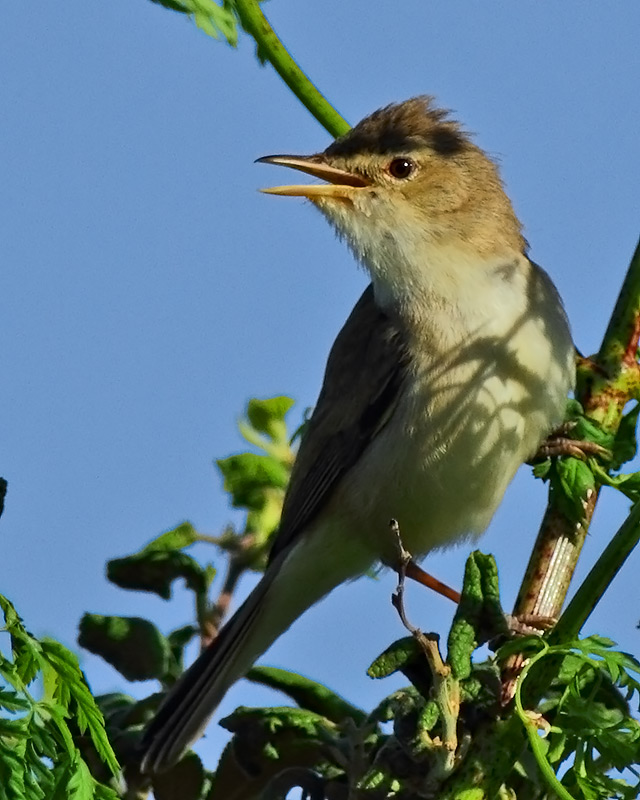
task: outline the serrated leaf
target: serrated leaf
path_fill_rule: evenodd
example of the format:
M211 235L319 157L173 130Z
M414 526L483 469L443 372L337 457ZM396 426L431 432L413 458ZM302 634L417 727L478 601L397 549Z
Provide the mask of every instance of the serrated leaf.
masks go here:
M80 758L75 758L67 786L68 796L69 800L94 800L94 788L95 782L85 762Z
M18 630L23 630L22 621L15 608L11 602L5 596L0 594L0 609L2 609L6 627L11 634L14 628L18 628Z
M117 775L119 771L119 766L115 755L106 735L103 716L85 681L76 656L59 643L50 639L43 639L42 644L42 656L60 676L60 683L64 683L68 693L75 703L75 717L80 733L88 732L94 746L100 758L106 765L113 775Z
M589 698L583 698L579 696L569 695L563 704L561 718L563 727L568 730L575 729L583 735L590 730L599 730L617 726L621 723L625 716L618 708L609 708L602 703Z
M14 691L0 689L0 706L11 712L27 711L30 707L30 703L20 696Z
M25 765L21 758L9 748L3 745L0 749L0 797L4 797L7 800L28 800L25 790Z
M272 667L256 666L247 673L246 678L252 682L261 684L280 691L292 699L303 708L321 715L334 722L338 723L350 718L357 723L363 722L366 717L365 712L351 704L343 698L323 685L301 675L285 670Z
M178 550L161 550L151 549L123 558L111 560L107 564L107 578L119 587L131 590L152 592L165 599L170 599L173 581L183 578L188 588L197 593L205 593L207 584L207 578L203 569L192 557Z
M102 657L130 681L145 680L154 678L162 679L167 672L171 655L169 644L167 640L150 621L137 617L104 616L86 613L82 618L79 627L78 643L87 650Z

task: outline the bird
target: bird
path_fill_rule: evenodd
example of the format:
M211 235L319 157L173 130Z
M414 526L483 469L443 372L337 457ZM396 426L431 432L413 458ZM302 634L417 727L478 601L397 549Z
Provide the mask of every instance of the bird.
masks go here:
M323 182L265 188L268 194L306 198L322 213L371 279L331 347L320 395L300 444L283 505L280 524L263 577L213 641L175 683L141 738L141 771L156 774L174 763L203 731L225 693L300 615L341 583L359 577L377 563L394 566L398 547L389 532L389 519L397 519L404 547L415 557L479 536L487 527L517 469L562 420L566 399L574 384L575 352L565 309L552 280L528 255L528 244L494 161L475 143L473 137L427 95L386 106L369 115L320 153L308 156L276 155L259 158L259 162L291 168Z

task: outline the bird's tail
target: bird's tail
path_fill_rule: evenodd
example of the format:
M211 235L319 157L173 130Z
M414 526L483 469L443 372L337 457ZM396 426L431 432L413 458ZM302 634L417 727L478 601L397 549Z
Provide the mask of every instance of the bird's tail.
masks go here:
M276 572L272 567L264 576L240 608L220 631L218 636L183 674L172 688L145 732L141 744L141 769L145 774L162 771L178 759L187 747L201 735L210 717L230 686L249 670L253 663L288 626L291 621L283 620L274 631L274 626L261 624L264 614L268 612L269 595Z
M370 567L373 557L370 551L329 524L325 529L315 531L278 556L269 566L263 577L240 608L222 628L218 636L181 677L171 690L143 735L140 747L141 770L146 773L160 772L175 762L189 745L201 735L210 717L230 686L245 674L259 656L308 608L345 580L355 577Z

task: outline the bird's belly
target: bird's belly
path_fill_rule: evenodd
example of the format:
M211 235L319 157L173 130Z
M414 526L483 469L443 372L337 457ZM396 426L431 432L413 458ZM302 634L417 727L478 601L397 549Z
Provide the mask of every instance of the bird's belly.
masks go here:
M435 403L432 391L405 396L390 421L363 455L360 469L343 483L340 505L348 514L347 527L368 544L384 562L394 563L395 550L389 527L391 517L398 520L404 546L416 557L433 549L449 545L466 536L477 536L486 528L520 464L533 453L544 436L560 417L564 401L562 388L554 398L542 393L532 400L531 392L520 384L491 375L476 383L453 382ZM464 393L455 388L465 385Z

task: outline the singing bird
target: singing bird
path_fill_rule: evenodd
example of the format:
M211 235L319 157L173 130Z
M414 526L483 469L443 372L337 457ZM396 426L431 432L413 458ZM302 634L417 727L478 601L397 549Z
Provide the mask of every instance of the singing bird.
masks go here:
M224 694L304 611L341 583L365 573L375 562L393 566L398 548L389 530L389 519L397 518L404 545L415 558L485 530L515 473L562 417L566 398L574 379L574 349L563 305L549 276L527 256L527 242L494 163L430 97L422 96L377 110L317 155L270 155L257 161L293 168L325 182L265 189L270 194L306 197L327 219L372 279L342 327L330 352L321 392L297 455L269 563L262 579L221 631L174 686L144 734L141 745L143 772L157 772L174 762L201 733Z

